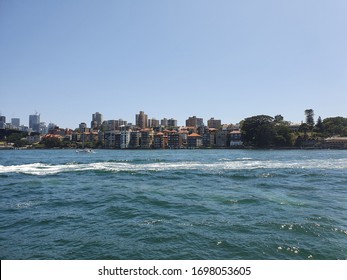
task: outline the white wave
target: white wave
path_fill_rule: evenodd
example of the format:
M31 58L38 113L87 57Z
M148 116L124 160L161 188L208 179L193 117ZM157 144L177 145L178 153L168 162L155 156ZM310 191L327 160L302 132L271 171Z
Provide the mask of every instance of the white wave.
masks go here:
M327 160L317 160L291 161L286 162L280 161L260 161L247 159L242 161L238 160L234 161L219 161L210 163L198 162L161 162L141 164L126 162L104 162L80 164L78 163L72 163L57 165L38 163L20 165L4 166L0 166L0 174L13 173L18 173L34 175L49 175L66 172L91 171L109 171L113 172L130 171L156 171L179 170L198 170L216 172L223 170L240 170L263 169L347 169L347 159L342 159L333 161Z

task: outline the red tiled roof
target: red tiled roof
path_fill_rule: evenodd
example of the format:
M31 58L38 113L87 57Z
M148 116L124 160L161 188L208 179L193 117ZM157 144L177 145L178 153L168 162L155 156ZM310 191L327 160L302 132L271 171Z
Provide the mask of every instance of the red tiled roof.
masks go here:
M191 133L193 134L188 135L188 137L200 137L202 136L196 133Z

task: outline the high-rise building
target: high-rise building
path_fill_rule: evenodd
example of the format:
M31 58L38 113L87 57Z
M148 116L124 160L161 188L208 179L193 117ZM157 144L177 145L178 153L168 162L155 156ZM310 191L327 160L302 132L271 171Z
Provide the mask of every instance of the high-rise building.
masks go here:
M36 132L39 132L40 130L40 114L37 113L37 112L33 115L29 115L29 129L31 129Z
M18 128L20 127L20 119L18 118L12 118L11 121L12 126Z
M94 114L92 114L91 128L94 130L96 130L100 129L101 126L103 121L103 117L101 113L97 112Z
M168 121L167 118L165 118L161 120L161 125L165 127L169 126L168 125Z
M0 129L5 129L6 127L6 117L4 116L0 116Z
M189 117L186 121L186 126L189 127L197 127L205 125L203 124L203 120L202 118L198 118L195 116L191 117Z
M171 127L177 127L177 120L176 120L172 118L168 120L168 126Z
M140 111L139 114L136 114L136 126L137 126L142 129L147 127L148 121L148 115L143 112L144 111Z
M152 128L159 127L159 120L152 118L153 119L149 119L148 122L148 127Z
M87 124L85 123L81 123L80 122L79 127L80 132L85 132L87 128Z
M207 121L208 127L211 128L219 128L221 125L221 120L217 120L213 118L211 118L211 119Z

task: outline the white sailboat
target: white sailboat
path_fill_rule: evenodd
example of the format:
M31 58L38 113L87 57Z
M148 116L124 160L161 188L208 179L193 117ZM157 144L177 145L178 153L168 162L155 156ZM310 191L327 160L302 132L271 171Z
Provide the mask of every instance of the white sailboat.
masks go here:
M76 149L75 152L78 153L95 153L95 151L89 148L85 148L84 145L85 147L85 136L84 134L85 130L83 127L82 138L82 149Z

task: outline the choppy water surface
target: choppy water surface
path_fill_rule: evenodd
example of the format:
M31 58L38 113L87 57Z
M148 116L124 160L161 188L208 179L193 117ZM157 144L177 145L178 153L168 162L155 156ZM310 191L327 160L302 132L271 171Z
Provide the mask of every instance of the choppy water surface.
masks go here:
M0 151L0 259L347 259L347 151L304 151L197 150L139 151L99 150L94 154L77 154L72 150Z

